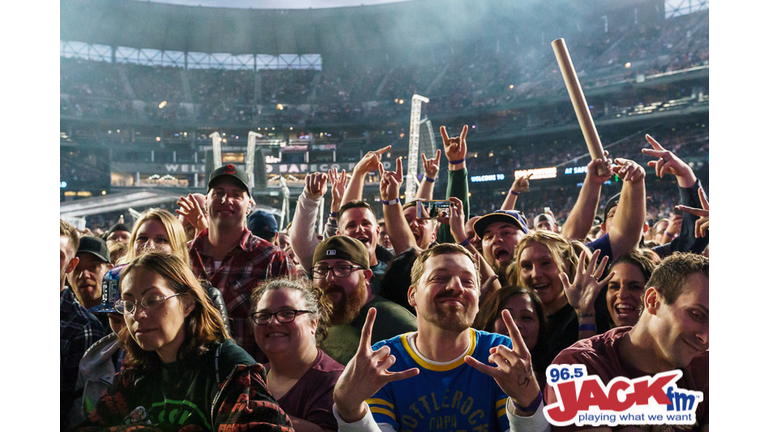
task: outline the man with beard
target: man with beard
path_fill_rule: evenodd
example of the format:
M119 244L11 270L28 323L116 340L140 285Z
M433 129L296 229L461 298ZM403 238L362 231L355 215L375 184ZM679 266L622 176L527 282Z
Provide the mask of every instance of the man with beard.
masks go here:
M337 382L334 393L334 412L341 431L374 430L473 430L506 431L517 418L532 416L533 427L525 430L545 430L548 426L541 412L542 395L532 369L530 355L509 312L505 310L503 317L511 337L477 330L470 327L479 309L480 278L476 260L465 248L454 244L439 244L421 253L413 265L408 296L417 313L418 330L371 345L371 334L379 311L369 311L358 350Z
M382 279L382 296L399 304L414 312L415 311L408 301L407 292L411 282L410 277L412 265L419 254L435 243L444 243L455 242L447 225L440 225L436 219L417 218L419 204L413 200L401 206L399 198L403 178L402 161L398 158L395 171L385 171L383 165L379 163L381 202L383 206L383 215L396 257L389 263L389 267ZM446 200L458 199L462 204L464 219L468 219L469 200L468 175L466 163L468 125L464 125L459 136L449 137L445 125L440 128L444 153L449 162L447 180Z
M79 260L74 270L67 275L67 279L71 288L80 304L87 309L97 306L101 304L101 286L103 277L112 266L110 259L110 253L106 242L100 238L91 236L83 236L80 240L76 256Z
M370 285L372 274L369 263L369 251L361 242L351 237L338 235L330 237L319 244L314 253L312 271L314 285L322 290L326 299L333 304L328 334L322 343L322 349L332 358L342 364L346 364L353 355L358 346L367 311L375 307L384 322L373 335L373 340L377 341L386 339L395 335L416 330L416 318L404 308L372 293Z
M275 245L252 234L246 226L246 219L251 210L251 200L246 173L231 163L215 169L210 175L205 203L208 225L191 243L189 251L192 271L197 277L205 280L221 291L228 310L232 339L259 362L265 362L266 358L255 342L252 327L248 322L250 307L250 293L262 281L268 278L297 274L295 268L284 252Z

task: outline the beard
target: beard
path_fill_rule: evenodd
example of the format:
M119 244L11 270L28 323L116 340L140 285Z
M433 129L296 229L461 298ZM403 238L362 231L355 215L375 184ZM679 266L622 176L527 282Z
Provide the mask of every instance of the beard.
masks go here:
M359 314L362 307L365 303L367 298L366 282L365 278L361 278L354 291L347 296L343 288L337 285L329 285L323 288L324 295L328 298L328 294L335 293L341 293L340 299L335 303L333 302L332 312L329 321L331 326L350 324Z
M450 332L460 333L470 327L474 318L470 320L466 306L462 305L447 305L439 303L440 299L453 297L455 296L448 294L444 294L435 298L433 305L435 310L424 314L426 321L436 325L437 327Z

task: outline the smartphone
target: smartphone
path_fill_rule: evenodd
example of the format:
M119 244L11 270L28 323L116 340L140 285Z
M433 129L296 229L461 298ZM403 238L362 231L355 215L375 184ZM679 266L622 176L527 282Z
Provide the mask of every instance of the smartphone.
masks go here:
M434 219L438 217L448 217L450 213L451 202L446 200L418 200L419 205L417 205L417 218L422 219Z

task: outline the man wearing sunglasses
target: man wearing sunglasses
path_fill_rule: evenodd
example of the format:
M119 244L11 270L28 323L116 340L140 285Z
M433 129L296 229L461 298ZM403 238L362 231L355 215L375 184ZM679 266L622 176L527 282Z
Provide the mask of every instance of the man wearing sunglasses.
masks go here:
M320 288L325 298L333 304L332 313L329 321L328 335L322 344L322 349L335 360L342 364L346 364L356 352L367 312L372 306L377 309L377 320L381 319L385 323L376 328L371 338L376 341L387 339L396 335L417 330L416 317L403 307L372 293L370 283L372 272L369 265L369 253L364 244L358 240L347 236L338 235L329 237L318 245L313 257L312 276L314 286Z

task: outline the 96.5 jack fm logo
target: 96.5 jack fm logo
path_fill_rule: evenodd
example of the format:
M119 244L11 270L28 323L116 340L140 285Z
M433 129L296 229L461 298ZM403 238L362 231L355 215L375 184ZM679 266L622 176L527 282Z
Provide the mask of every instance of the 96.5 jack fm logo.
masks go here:
M574 424L579 426L658 425L673 425L688 426L696 424L696 410L699 403L703 401L703 392L677 388L676 382L683 376L682 371L676 370L664 372L631 380L624 377L616 377L606 385L598 375L587 375L586 365L550 365L547 369L547 384L555 390L557 401L544 407L544 415L551 425L566 426Z

